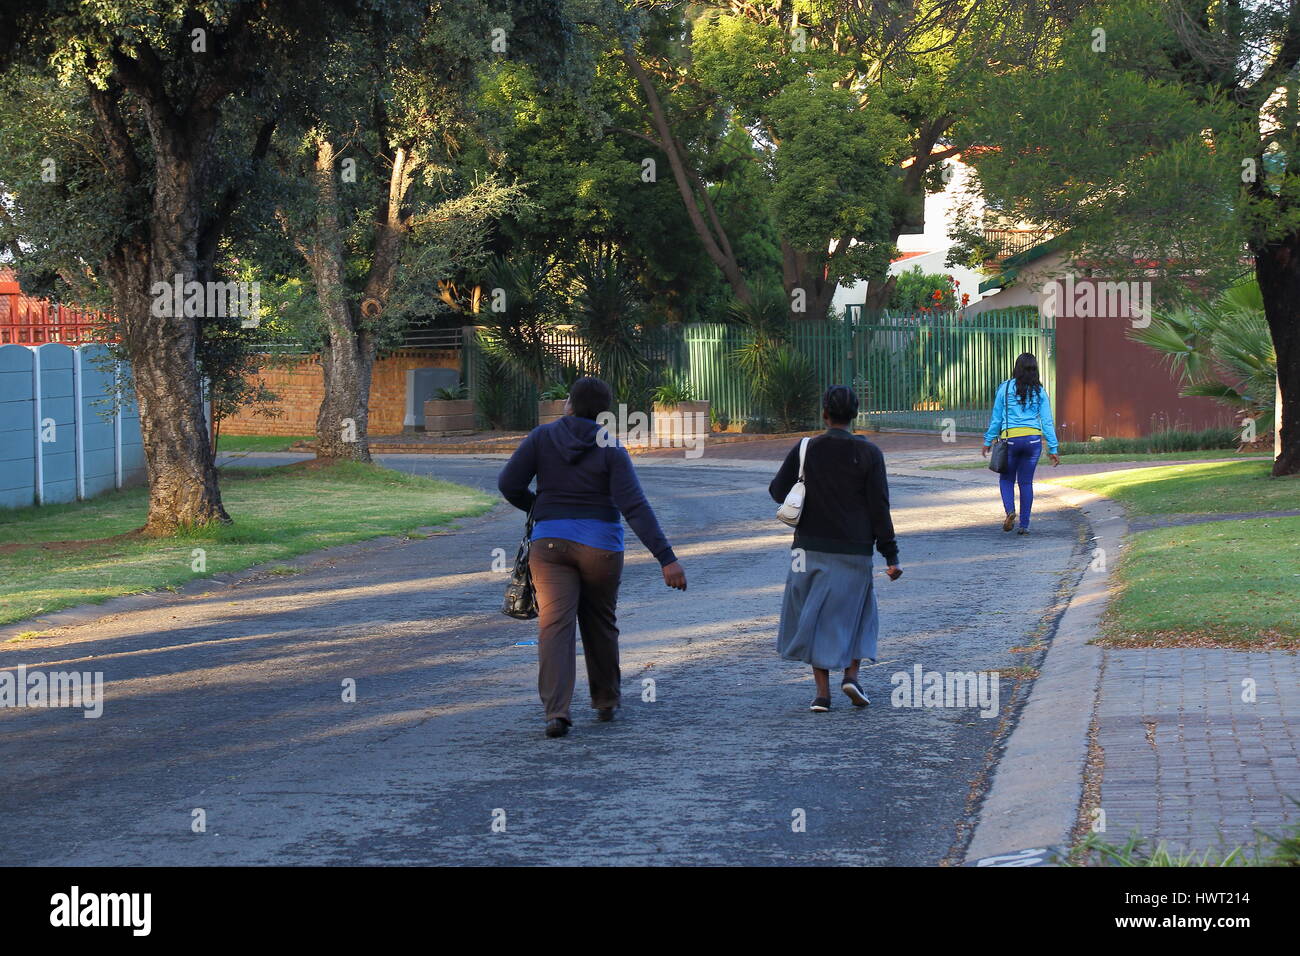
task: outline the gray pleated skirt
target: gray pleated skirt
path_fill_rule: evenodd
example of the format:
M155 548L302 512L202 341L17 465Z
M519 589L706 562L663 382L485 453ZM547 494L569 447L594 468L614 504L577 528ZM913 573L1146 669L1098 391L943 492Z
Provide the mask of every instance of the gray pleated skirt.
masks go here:
M876 662L879 621L872 576L872 559L870 555L828 553L830 552L804 551L803 570L794 570L794 561L787 578L777 640L777 650L784 659L803 662L822 669L839 670L860 659L872 664Z

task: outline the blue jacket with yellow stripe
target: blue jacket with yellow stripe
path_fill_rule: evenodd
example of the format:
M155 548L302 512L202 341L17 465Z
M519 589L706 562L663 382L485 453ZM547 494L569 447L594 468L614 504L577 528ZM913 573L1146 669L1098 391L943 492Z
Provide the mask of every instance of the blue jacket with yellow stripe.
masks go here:
M1016 393L1014 379L1009 379L999 385L989 425L984 438L985 445L989 445L997 437L1010 437L1041 432L1050 453L1056 454L1059 446L1055 431L1050 402L1045 390L1040 388L1027 396L1023 404Z

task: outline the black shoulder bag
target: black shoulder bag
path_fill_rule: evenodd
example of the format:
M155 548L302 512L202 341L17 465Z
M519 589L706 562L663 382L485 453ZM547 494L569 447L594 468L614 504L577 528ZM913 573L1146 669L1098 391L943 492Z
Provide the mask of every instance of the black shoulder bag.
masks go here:
M534 524L531 507L530 507L523 536L505 593L502 612L508 616L523 620L529 620L537 617L539 613L537 600L529 563L530 540Z
M1008 461L1009 451L1008 440L999 436L991 445L988 467L991 471L1001 474L1006 470ZM1010 399L1009 389L1010 381L1004 384L1004 395L1005 399L1004 412L1003 432L1007 432L1008 415L1009 411L1008 407Z

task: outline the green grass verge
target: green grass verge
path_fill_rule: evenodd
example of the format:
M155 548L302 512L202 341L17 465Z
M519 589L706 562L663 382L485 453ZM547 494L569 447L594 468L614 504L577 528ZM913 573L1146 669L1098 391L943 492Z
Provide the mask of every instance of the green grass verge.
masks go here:
M313 441L315 437L310 435L292 436L244 435L231 435L221 434L218 438L218 452L266 452L289 451L295 442L304 441Z
M0 625L76 605L101 602L113 597L175 586L208 574L241 570L255 564L291 558L312 551L481 514L492 508L495 499L475 489L358 463L344 463L322 468L303 464L280 468L231 470L221 476L223 500L235 523L162 539L145 539L135 533L144 523L147 507L146 489L130 489L82 502L0 512ZM204 550L205 572L194 572L195 548ZM288 573L291 569L271 568L272 573Z
M1092 491L1121 502L1130 515L1145 515L1191 513L1223 514L1244 512L1300 509L1300 476L1271 478L1271 462L1265 459L1128 469L1081 476L1065 476L1049 480L1055 483Z
M1133 534L1115 575L1121 589L1109 606L1103 626L1104 639L1111 644L1197 646L1294 646L1300 638L1300 624L1295 615L1295 595L1300 588L1300 517L1263 517L1148 529ZM1178 514L1223 514L1300 509L1300 477L1271 478L1269 460L1161 466L1055 479L1054 483L1093 491L1121 502L1130 517Z
M1121 589L1111 602L1102 628L1110 643L1141 644L1195 644L1248 647L1272 643L1290 644L1300 636L1300 621L1296 614L1296 596L1300 591L1300 517L1224 521L1147 530L1134 534L1115 574Z
M1212 459L1237 459L1245 461L1272 460L1266 455L1236 455L1229 449L1176 452L1113 454L1062 454L1062 465L1090 464L1120 462L1161 461L1174 461ZM959 463L927 466L927 470L962 470L988 468L985 460ZM1050 479L1051 465L1044 460L1040 462L1038 475Z

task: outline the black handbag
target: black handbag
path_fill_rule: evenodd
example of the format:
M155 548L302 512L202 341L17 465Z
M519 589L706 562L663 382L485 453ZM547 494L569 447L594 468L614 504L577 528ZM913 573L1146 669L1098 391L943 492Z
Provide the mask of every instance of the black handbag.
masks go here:
M1009 451L1009 445L1007 439L999 437L992 443L989 456L988 469L1002 475L1007 469ZM1007 404L1004 404L1004 423L1003 432L1007 431L1008 413ZM1005 399L1005 403L1010 402L1008 381Z
M531 507L530 509L524 533L505 593L502 612L508 616L522 620L535 619L539 613L537 600L529 563L530 539L534 524Z

